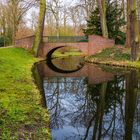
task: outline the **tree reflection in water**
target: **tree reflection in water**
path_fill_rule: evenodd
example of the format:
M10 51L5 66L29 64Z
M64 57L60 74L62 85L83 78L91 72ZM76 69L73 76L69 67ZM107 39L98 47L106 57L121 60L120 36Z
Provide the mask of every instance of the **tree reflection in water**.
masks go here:
M50 126L52 130L52 139L55 140L139 140L140 136L140 96L139 92L140 82L140 72L135 70L128 70L122 73L119 70L119 75L115 72L113 80L106 80L98 84L92 84L91 79L89 83L89 77L82 76L78 71L76 72L78 76L73 76L60 74L56 72L53 74L46 66L42 65L37 65L35 71L37 74L37 69L40 76L39 81L42 79L43 86L45 94L46 105L50 113ZM48 76L44 71L49 71ZM94 80L94 77L90 78Z
M112 139L120 139L118 140L124 139L128 140L133 138L137 140L140 136L140 99L138 95L138 82L136 72L132 71L130 73L122 76L119 75L115 76L114 80L99 84L95 85L89 85L86 78L83 77L79 78L69 77L71 78L65 77L56 77L46 78L44 81L44 85L46 101L46 104L51 114L51 126L52 132L54 139L62 140L65 139L83 140Z

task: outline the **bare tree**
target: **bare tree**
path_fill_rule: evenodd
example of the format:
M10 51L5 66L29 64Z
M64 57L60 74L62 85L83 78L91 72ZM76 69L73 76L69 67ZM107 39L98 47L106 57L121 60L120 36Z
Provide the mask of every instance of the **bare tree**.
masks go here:
M61 5L61 1L59 0L55 0L48 2L48 7L47 7L52 13L55 20L56 28L56 33L58 37L60 34L60 30L59 32L60 26L60 15Z
M9 1L7 6L9 14L11 18L10 19L13 27L12 28L12 42L14 45L15 41L16 32L18 29L18 25L19 25L21 20L22 20L23 15L29 10L32 5L34 1L26 2L28 1L16 0L13 0Z
M77 6L82 8L83 10L84 8L84 13L83 13L85 16L86 21L89 17L91 13L97 5L97 4L96 0L80 0Z
M1 2L2 12L1 10L3 17L0 17L4 23L3 24L3 32L7 33L8 35L9 33L12 39L10 40L12 40L12 44L15 44L15 40L16 34L17 31L19 26L23 19L23 17L28 10L35 4L35 0L28 1L26 0L22 1L24 0L6 0L3 2Z

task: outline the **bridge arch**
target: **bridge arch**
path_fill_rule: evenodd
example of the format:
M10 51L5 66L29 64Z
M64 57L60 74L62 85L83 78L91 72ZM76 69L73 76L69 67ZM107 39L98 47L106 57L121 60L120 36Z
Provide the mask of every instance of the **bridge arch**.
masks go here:
M74 46L57 46L53 48L52 48L49 50L48 51L46 55L47 56L45 57L50 59L53 53L57 50L61 48L74 48L80 51L84 54L84 51L78 47Z
M57 47L56 47L50 50L46 55L47 59L49 59L50 60L52 55L57 49L67 47L65 46L59 46Z
M87 42L81 42L83 43L80 42L78 43L43 43L42 48L38 51L41 51L39 53L41 57L42 55L42 54L46 57L47 55L47 57L58 49L61 48L67 48L71 47L81 51L82 53L83 51L83 55L88 55L88 47L89 49L88 44Z
M66 73L64 74L68 73L72 73L80 70L80 68L81 70L84 65L84 63L79 66L79 67L76 68L78 69L70 70L65 70L61 69L54 65L52 61L52 57L51 57L54 52L58 49L60 48L64 48L66 46L61 46L54 48L50 51L47 53L47 57L46 62L49 68L56 72L61 73Z

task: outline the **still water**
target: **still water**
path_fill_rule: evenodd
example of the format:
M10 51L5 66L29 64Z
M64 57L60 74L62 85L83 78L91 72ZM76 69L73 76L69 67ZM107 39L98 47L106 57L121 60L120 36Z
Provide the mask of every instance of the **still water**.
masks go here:
M140 140L140 70L109 67L105 66L101 66L90 64L85 63L80 57L71 57L67 58L59 59L54 59L50 61L46 62L42 62L37 64L34 71L35 75L36 81L38 85L43 92L43 97L42 101L45 107L48 108L50 115L50 126L52 134L52 140Z

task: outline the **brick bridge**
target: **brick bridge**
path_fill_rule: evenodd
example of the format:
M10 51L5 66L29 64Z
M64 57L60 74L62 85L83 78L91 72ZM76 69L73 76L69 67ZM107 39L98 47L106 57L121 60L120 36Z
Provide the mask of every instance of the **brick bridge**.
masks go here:
M84 55L91 55L101 51L102 50L106 48L108 48L114 46L114 40L112 40L96 35L92 35L88 37L88 41L81 41L67 42L64 40L65 41L60 40L60 41L58 40L57 42L49 41L48 38L50 37L44 37L43 40L41 47L39 51L39 56L45 58L46 56L51 50L59 48L62 46L62 47L66 46L64 47L73 47L77 49L82 51ZM19 47L21 47L31 50L33 45L34 37L35 36L28 36L30 37L26 37L21 39L16 40L16 45Z

